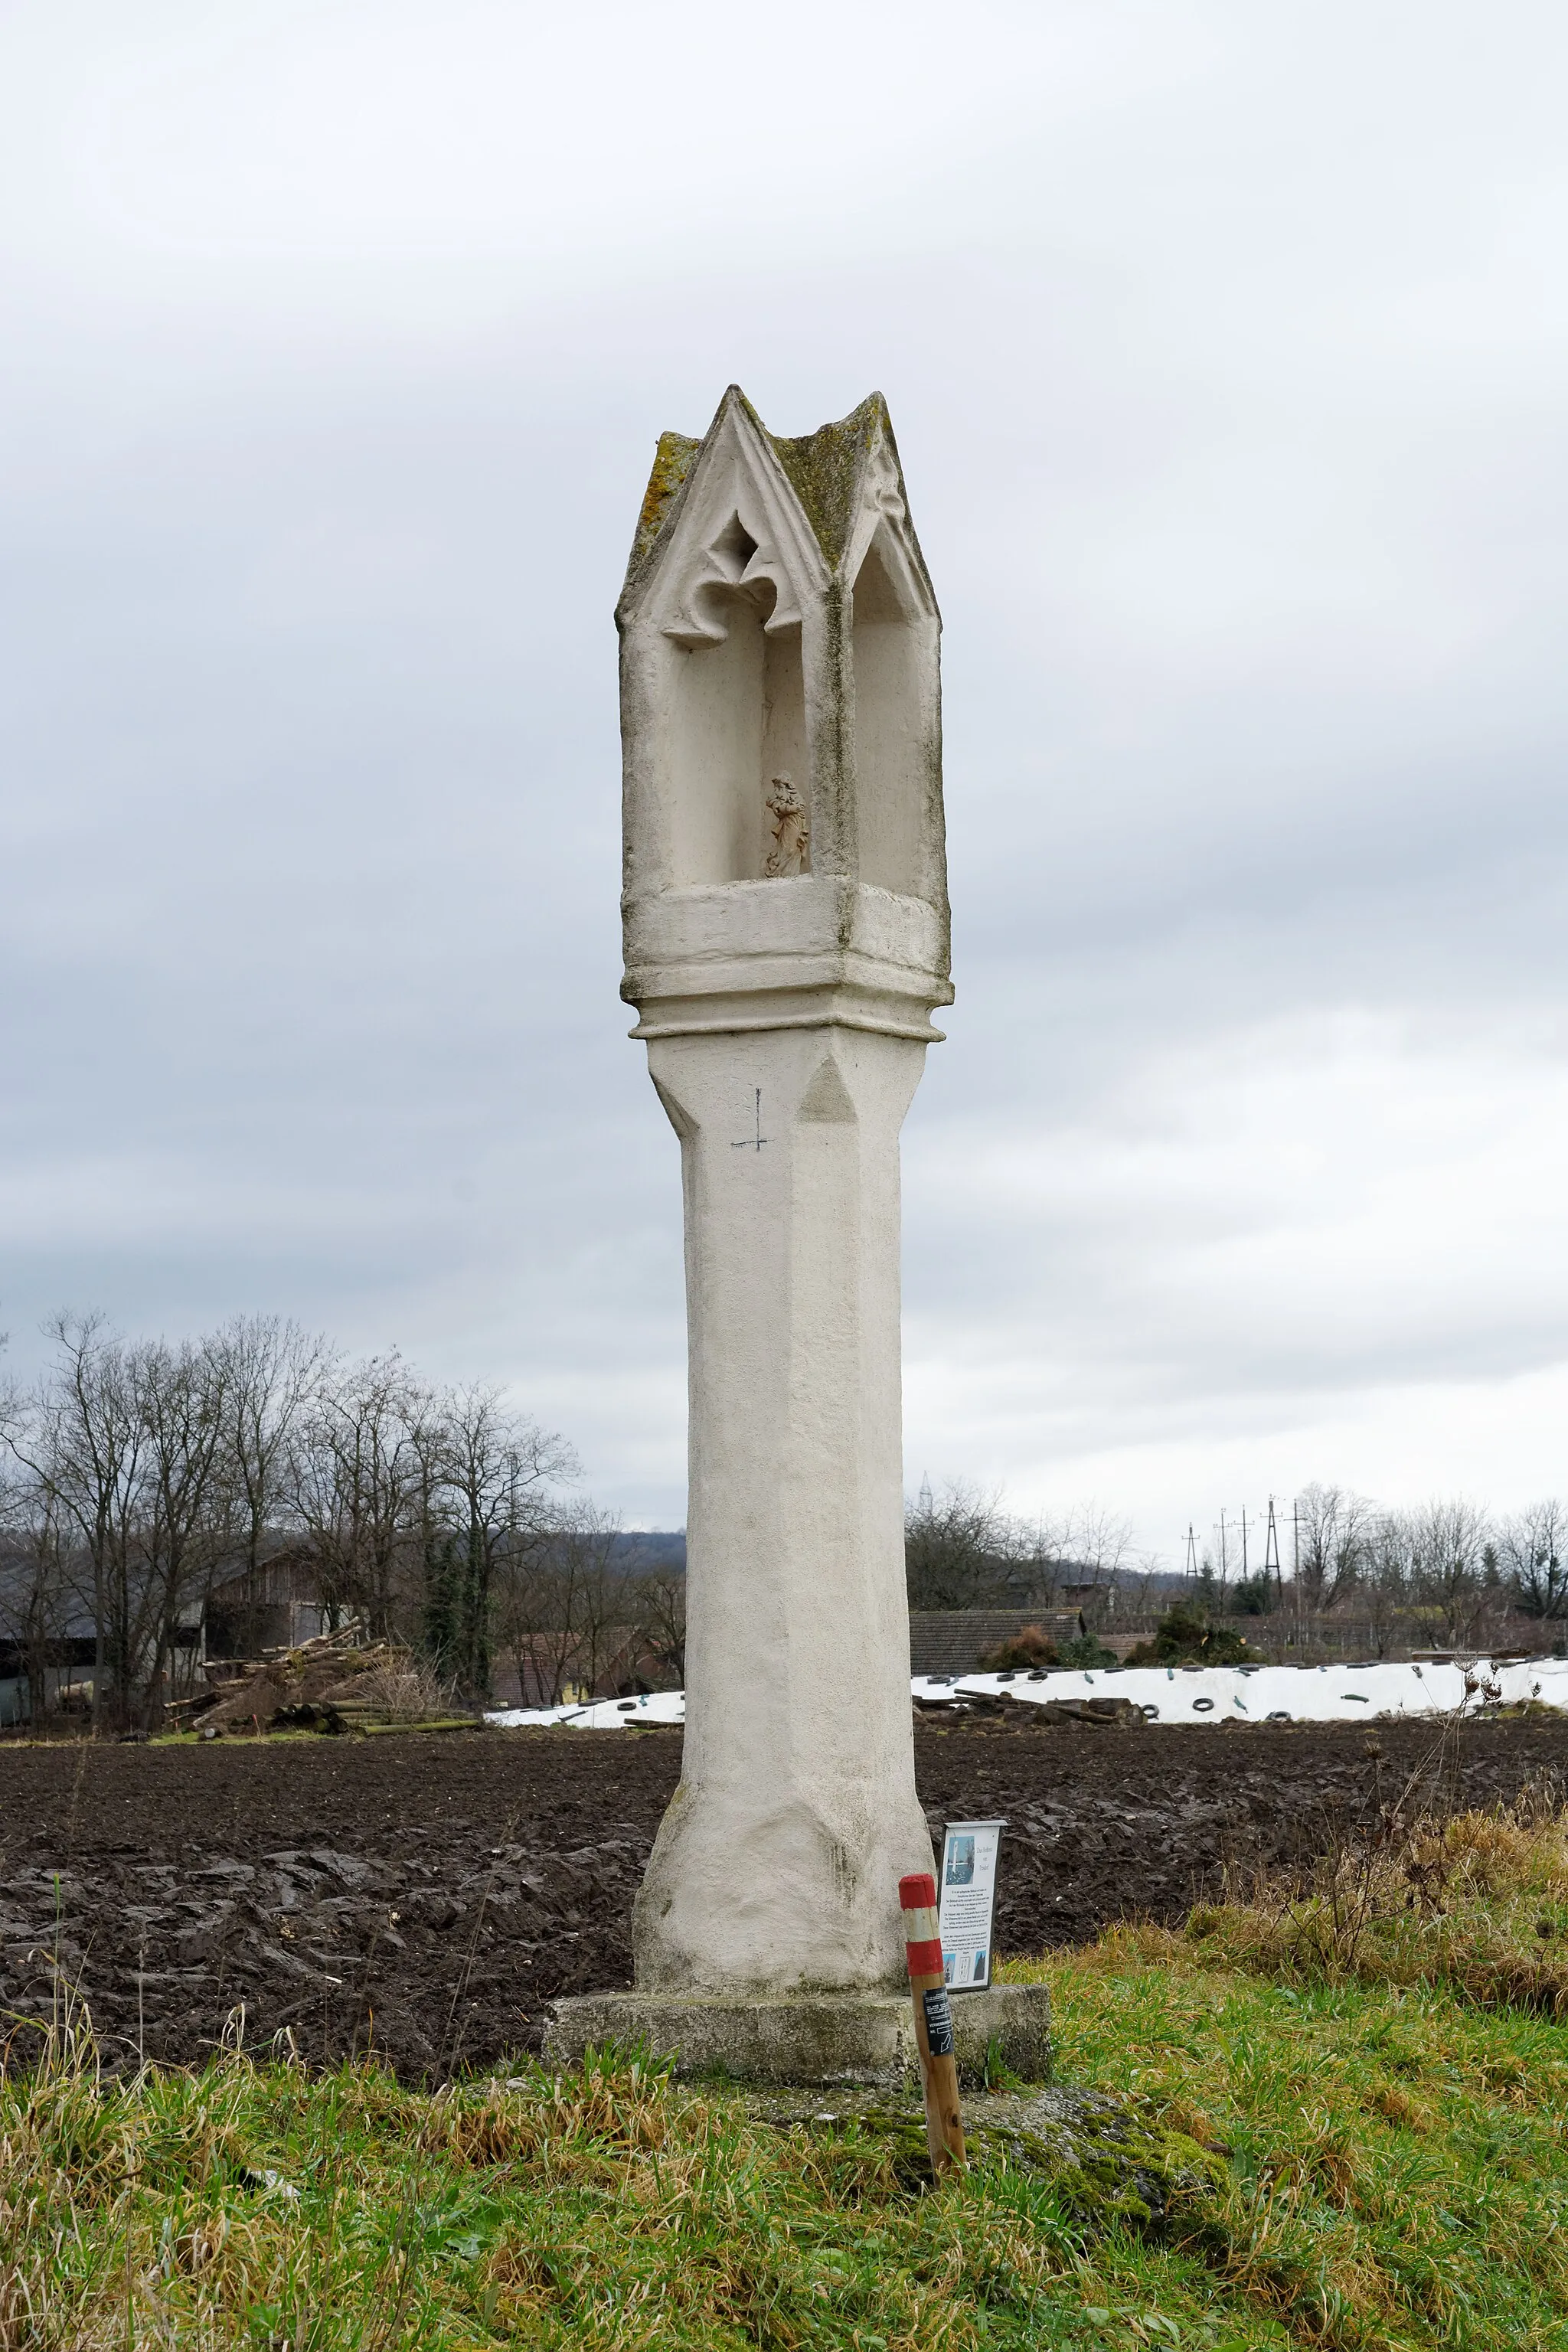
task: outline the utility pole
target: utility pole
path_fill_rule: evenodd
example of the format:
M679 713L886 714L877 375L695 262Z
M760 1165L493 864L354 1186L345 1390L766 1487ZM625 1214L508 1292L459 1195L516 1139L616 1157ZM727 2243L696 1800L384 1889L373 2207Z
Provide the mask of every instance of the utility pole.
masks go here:
M1243 1582L1247 1581L1248 1573L1247 1556L1247 1529L1248 1524L1245 1506L1241 1514L1242 1559Z

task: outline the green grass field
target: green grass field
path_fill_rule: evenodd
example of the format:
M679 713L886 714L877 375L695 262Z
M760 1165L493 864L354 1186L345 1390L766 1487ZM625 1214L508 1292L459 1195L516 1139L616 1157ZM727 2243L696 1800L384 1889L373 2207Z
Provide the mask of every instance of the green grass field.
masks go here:
M1327 1867L1309 1892L1271 1890L1196 1915L1184 1931L1119 1930L1089 1950L1013 1969L1052 1984L1061 2077L1116 2095L1142 2159L1166 2192L1151 2204L1103 2173L987 2140L962 2182L933 2189L910 2159L910 2133L864 2122L783 2129L732 2089L681 2085L624 2056L560 2079L537 2072L423 2096L363 2066L326 2077L232 2055L203 2073L100 2082L81 2019L60 2018L46 2067L0 2090L0 2347L860 2347L860 2352L980 2347L1568 2347L1568 1840L1561 1816L1467 1818Z

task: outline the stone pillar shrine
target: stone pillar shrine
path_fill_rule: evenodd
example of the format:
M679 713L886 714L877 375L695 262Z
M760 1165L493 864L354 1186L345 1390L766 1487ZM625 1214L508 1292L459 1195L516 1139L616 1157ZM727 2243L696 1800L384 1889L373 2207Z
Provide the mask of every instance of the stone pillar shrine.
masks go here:
M592 2040L643 2034L689 2064L802 2081L904 2072L912 2059L898 1887L901 1874L931 1868L931 1838L915 1792L903 1537L900 1302L900 1131L951 989L941 757L938 607L913 528L886 404L875 394L844 420L797 440L774 437L733 385L702 440L661 436L619 605L624 780L624 993L681 1150L689 1360L687 1710L681 1783L664 1818L634 1914L636 1991L560 2002L546 2046L564 2056ZM1002 2032L1023 2069L1038 2073L1045 2011L1035 1989L1000 1989L954 2003L966 2043Z

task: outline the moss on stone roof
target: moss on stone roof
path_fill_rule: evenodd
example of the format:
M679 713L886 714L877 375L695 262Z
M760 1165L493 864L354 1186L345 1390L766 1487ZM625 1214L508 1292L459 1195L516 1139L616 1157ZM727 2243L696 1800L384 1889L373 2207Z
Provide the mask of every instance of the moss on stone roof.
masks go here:
M792 438L772 435L742 389L731 385L716 415L715 424L731 400L742 406L763 442L774 451L831 571L840 563L852 529L859 472L879 432L886 436L898 462L886 404L880 393L873 393L845 418L825 425L810 435ZM668 431L660 436L640 513L628 568L628 583L643 571L672 516L679 493L708 436L697 438Z
M683 483L702 444L700 439L668 431L660 434L641 509L629 563L629 574L637 572L662 530L677 493Z
M844 553L853 522L856 491L861 466L879 430L890 436L890 424L883 395L874 392L845 418L824 425L809 436L789 438L766 435L806 515L830 570L836 570Z

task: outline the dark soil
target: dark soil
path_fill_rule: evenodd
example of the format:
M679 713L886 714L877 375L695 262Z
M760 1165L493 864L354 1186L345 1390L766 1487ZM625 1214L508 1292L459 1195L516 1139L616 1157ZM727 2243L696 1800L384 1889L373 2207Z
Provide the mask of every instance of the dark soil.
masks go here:
M78 1746L0 1748L0 2003L14 2019L47 2017L64 1980L81 1990L108 2064L198 2060L219 2042L238 2003L253 2053L282 2032L312 2062L373 2045L410 2078L433 2078L536 2047L552 1997L628 1983L630 1906L658 1819L679 1775L679 1733L564 1732L216 1742L200 1748ZM1129 1914L1175 1922L1232 1861L1289 1862L1322 1850L1347 1826L1394 1797L1436 1742L1429 1728L1380 1727L1374 1760L1365 1727L1047 1729L1000 1725L916 1732L918 1780L930 1819L1005 1816L997 1935L1004 1954L1082 1940ZM1467 1726L1445 1772L1452 1797L1485 1805L1568 1772L1568 1721ZM20 2057L37 2038L18 2025L12 2046Z

